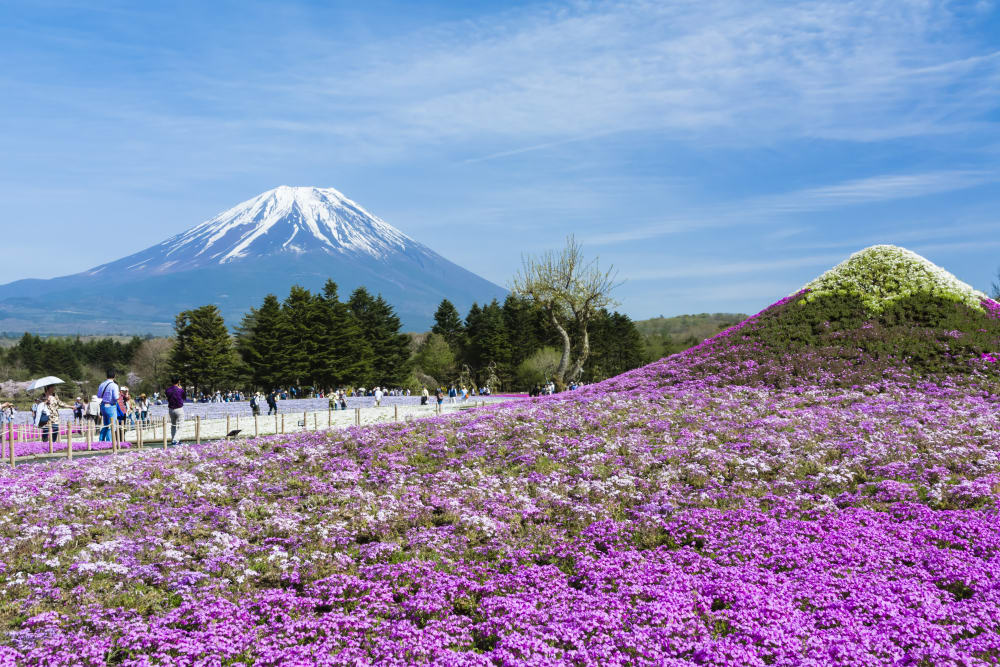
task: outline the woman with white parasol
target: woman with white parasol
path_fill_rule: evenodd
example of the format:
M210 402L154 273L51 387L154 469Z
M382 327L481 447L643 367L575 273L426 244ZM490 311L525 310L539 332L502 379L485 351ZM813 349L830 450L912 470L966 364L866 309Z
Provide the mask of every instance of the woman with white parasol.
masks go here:
M53 433L57 440L59 433L59 408L72 409L70 405L64 403L60 400L55 392L55 385L64 383L61 379L53 376L48 376L32 382L28 391L44 387L44 397L36 415L35 425L42 429L42 438L43 442L49 441Z

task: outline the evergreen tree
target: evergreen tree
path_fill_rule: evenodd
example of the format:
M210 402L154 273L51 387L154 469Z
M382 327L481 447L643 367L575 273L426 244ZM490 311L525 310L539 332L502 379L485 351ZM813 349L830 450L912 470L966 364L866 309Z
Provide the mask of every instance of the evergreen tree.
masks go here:
M410 369L410 337L400 332L401 323L393 308L380 296L375 298L363 287L359 287L352 294L348 302L350 310L360 326L362 335L371 348L373 356L371 368L365 381L365 385L400 386L406 383Z
M259 309L252 309L244 318L239 329L237 348L249 372L250 380L253 385L267 391L280 386L285 382L287 364L285 360L287 349L284 318L279 301L275 295L268 293Z
M538 350L547 345L556 346L557 342L546 325L546 315L544 311L533 304L528 300L510 293L503 304L503 315L510 353L510 366L511 372Z
M645 347L642 337L634 323L628 316L617 312L609 313L605 308L597 312L589 325L591 353L581 379L589 382L602 380L641 366L644 362Z
M197 390L210 391L217 389L227 389L237 378L238 362L231 338L218 308L214 305L207 305L195 309L184 311L177 315L175 322L175 344L171 357L170 370L181 378L182 382L193 387Z
M453 353L458 353L461 347L464 329L459 312L448 299L443 299L434 314L434 323L431 332L442 336L451 348Z
M347 305L339 300L337 284L333 281L327 279L322 296L317 297L316 305L318 312L314 334L318 342L317 371L317 381L319 386L329 389L354 384L371 375L373 358L371 346L363 334L360 324Z
M502 308L495 299L491 303L486 305L481 309L475 306L466 322L467 362L481 381L490 363L496 364L498 370L503 370L507 377L500 376L503 381L511 378L509 366L510 360L510 350Z
M316 298L307 289L294 284L282 306L283 325L281 347L283 351L282 358L285 365L285 382L298 386L315 386L317 365L314 361L319 358L320 344L315 335L319 325L319 310Z

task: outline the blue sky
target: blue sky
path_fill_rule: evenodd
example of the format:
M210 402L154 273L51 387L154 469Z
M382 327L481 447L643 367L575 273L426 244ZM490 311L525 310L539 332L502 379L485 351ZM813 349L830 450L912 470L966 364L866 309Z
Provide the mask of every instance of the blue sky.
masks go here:
M620 270L619 308L636 318L677 313L760 310L867 244L896 243L922 254L980 289L988 290L1000 263L1000 10L994 2L842 1L795 3L741 1L494 3L121 2L0 2L0 281L71 274L151 245L279 184L335 187L400 229L484 277L505 285L523 255L561 246L566 235L574 232L588 254Z

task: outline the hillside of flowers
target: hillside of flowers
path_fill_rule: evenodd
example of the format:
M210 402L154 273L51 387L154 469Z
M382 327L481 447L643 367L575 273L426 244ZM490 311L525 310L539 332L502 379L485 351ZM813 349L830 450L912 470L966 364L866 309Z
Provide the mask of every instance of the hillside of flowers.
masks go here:
M424 664L469 665L974 665L1000 662L1000 400L994 397L995 361L956 353L930 378L921 379L911 364L892 364L871 349L836 366L834 338L817 347L789 338L779 354L780 323L801 299L801 292L697 348L577 392L466 411L460 415L341 431L265 438L0 470L0 665L289 665ZM839 371L863 367L867 382L846 382ZM936 337L935 323L924 319L910 333ZM864 310L862 326L897 326ZM988 320L992 301L973 311Z

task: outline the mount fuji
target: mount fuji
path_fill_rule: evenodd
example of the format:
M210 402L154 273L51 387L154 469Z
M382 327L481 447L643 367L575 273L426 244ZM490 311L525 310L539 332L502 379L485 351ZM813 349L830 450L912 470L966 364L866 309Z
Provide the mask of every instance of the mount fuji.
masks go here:
M506 296L506 290L445 259L332 188L281 186L263 193L150 248L78 274L45 280L27 279L0 286L0 330L57 333L171 333L174 316L183 310L211 303L218 305L229 326L235 326L250 308L258 306L268 292L283 298L294 283L318 291L329 277L338 284L342 300L361 285L393 304L406 330L421 331L431 327L433 312L444 297L450 299L462 313L472 304Z

